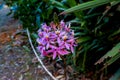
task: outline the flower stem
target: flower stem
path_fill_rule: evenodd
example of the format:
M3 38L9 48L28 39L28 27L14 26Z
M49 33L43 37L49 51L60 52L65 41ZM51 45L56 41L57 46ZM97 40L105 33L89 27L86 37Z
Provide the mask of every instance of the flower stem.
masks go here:
M67 80L67 73L66 66L67 68L66 62L66 58L62 57L64 65L64 72L65 80Z

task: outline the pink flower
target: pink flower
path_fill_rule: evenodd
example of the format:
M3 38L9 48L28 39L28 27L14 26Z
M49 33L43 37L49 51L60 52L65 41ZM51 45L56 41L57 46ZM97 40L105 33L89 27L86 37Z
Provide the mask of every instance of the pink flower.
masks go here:
M65 22L62 20L60 23L60 27L63 28L65 27Z
M63 48L61 47L56 47L52 49L47 51L49 55L51 53L53 57L54 60L58 55L59 58L62 54L62 56L65 55L69 54L69 52Z
M70 29L70 24L68 25L64 24L66 23L62 21L58 24L54 24L52 21L50 24L50 26L46 26L48 25L44 23L38 31L38 36L39 36L37 40L38 46L37 48L38 50L41 54L41 56L47 56L49 55L54 59L57 57L61 58L60 57L74 52L74 48L76 45L74 44L76 44L74 36L74 31Z
M42 40L38 38L37 40L38 44L37 50L38 49L40 53L41 51L41 56L46 56L45 49L45 44Z
M69 25L65 25L64 29L65 29L66 32L70 32L71 31L70 26L70 22Z

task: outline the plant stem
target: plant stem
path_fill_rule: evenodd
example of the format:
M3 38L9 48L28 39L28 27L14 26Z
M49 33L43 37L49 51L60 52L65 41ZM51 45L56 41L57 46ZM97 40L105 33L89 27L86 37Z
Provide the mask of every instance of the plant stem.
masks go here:
M85 71L85 67L86 57L86 53L88 52L85 51L83 59L83 64L82 65L83 73Z
M65 80L67 80L67 75L66 66L67 68L66 62L66 58L62 57L64 65L64 72Z

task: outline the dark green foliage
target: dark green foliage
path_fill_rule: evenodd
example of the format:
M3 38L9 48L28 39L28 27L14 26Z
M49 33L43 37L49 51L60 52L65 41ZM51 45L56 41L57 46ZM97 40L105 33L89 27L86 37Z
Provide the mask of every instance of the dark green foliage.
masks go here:
M17 6L17 8L14 12L14 17L21 20L24 28L28 27L30 31L35 31L39 28L37 27L40 27L40 24L44 22L49 22L53 20L53 15L55 11L57 14L61 12L63 9L64 11L66 7L64 6L63 5L62 1L60 2L53 0L16 0L18 1L12 0L5 0L7 4L14 7L15 6Z
M72 59L73 59L74 66L79 66L76 69L83 72L83 73L92 69L94 72L97 65L95 65L95 62L110 50L113 48L117 48L114 46L120 42L120 18L119 20L120 14L120 9L118 12L118 7L120 4L119 4L112 6L112 4L108 4L106 5L105 5L94 8L87 10L83 10L85 11L81 12L81 16L80 18L78 17L74 19L74 22L72 19L73 24L77 24L75 26L73 25L72 27L75 31L76 32L75 35L77 39L78 45L75 51L75 53ZM108 63L109 65L113 63L117 60L119 59L119 52L115 53L114 50L111 54L111 55L116 54L115 56L112 56L113 58L106 62L105 67L103 64L103 68L105 68ZM102 68L102 65L101 67L99 66L96 70L96 71ZM107 59L110 56L106 56ZM69 10L72 12L72 10L68 9ZM65 13L64 11L62 14ZM104 60L100 61L103 62L103 61ZM73 9L75 8L70 8ZM66 11L67 13L67 10Z

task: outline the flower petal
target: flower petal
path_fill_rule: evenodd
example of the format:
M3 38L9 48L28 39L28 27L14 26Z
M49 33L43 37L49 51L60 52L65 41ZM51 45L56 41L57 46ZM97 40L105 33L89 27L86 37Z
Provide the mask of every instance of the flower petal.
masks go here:
M49 41L46 46L46 49L48 49L50 45Z
M52 49L50 50L48 50L47 53L50 54L48 53L53 53L55 51Z
M47 56L47 52L44 50L42 54L44 55L42 56Z
M64 34L67 32L64 31L60 32L60 36L59 34L60 37L64 35Z
M66 50L62 50L62 54L66 55L70 53L71 52L69 52Z
M53 45L48 46L53 49L57 49L57 47Z
M74 53L74 49L72 45L70 48L71 48L71 52Z
M60 46L61 41L59 37L57 38L57 42Z
M61 50L59 50L58 53L60 55L64 55L63 51Z
M54 51L53 56L53 61L55 59L57 55L56 51Z
M65 46L69 51L70 47L69 49L69 43L68 45L65 41Z
M61 55L66 55L70 53L71 52L69 52L66 50L61 50L57 52Z
M74 39L69 39L71 40L67 40L67 42L72 43L76 42L75 41Z

